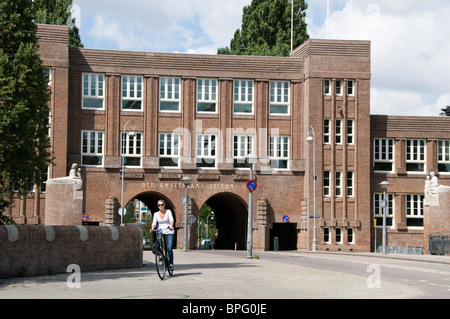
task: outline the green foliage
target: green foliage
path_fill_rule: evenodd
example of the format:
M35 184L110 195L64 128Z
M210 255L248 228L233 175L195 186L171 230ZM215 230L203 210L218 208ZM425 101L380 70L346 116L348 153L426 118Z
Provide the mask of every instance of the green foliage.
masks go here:
M443 116L450 116L450 106L446 106L446 107L441 109L441 111L440 115Z
M0 223L10 222L2 214L6 208L12 205L12 191L17 190L19 195L24 193L30 185L42 185L45 174L51 161L50 144L48 133L48 125L50 93L42 62L40 57L36 34L37 27L33 21L34 15L33 4L32 0L1 0L0 5L0 200Z
M199 222L200 233L203 237L199 239L206 239L206 229L208 228L208 236L211 241L215 240L216 228L216 219L212 213L212 209L209 205L205 203L202 207L199 213L199 218L198 222ZM207 224L208 226L207 228L206 226Z
M242 27L236 31L229 47L221 48L218 49L218 54L245 55L262 56L289 56L291 49L291 32L292 10L292 0L253 0L251 4L243 9ZM295 48L299 46L309 38L307 31L307 25L305 21L307 5L306 0L294 0L294 26L293 47Z
M123 222L126 223L136 223L137 221L135 217L135 210L134 201L130 201L126 206L126 212L123 218Z

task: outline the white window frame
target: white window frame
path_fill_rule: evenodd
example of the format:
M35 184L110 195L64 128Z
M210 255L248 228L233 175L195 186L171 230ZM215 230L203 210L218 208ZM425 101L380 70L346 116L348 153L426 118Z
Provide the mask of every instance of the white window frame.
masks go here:
M383 212L384 210L382 204L384 200L384 193L373 193L373 216L377 221L376 228L383 228ZM395 193L386 193L388 202L386 217L387 225L387 229L395 229ZM388 220L391 219L391 222Z
M348 228L347 229L347 244L354 245L355 243L355 228L351 227L350 227Z
M424 173L426 170L426 139L407 139L405 143L405 148L406 148L405 152L407 172L411 173ZM423 164L423 170L408 170L408 164L418 165Z
M338 245L342 245L343 243L343 228L341 227L336 227L335 230L335 243Z
M375 138L373 144L374 148L373 153L374 160L373 161L373 166L376 172L394 172L395 147L395 143L394 139L384 138ZM391 164L391 170L384 170L376 169L376 163L385 164Z
M324 79L323 82L323 95L326 96L331 96L331 89L332 83L331 79Z
M289 155L290 141L289 136L271 135L269 138L269 159L271 163L271 168L278 170L289 170ZM280 162L286 162L286 167L280 168ZM277 163L277 165L273 164Z
M343 182L342 178L343 176L343 172L341 171L336 171L335 174L335 197L343 197Z
M338 145L342 145L343 143L343 136L342 131L343 133L343 129L342 125L343 123L342 119L335 119L335 144Z
M329 244L327 245L331 244L331 229L328 227L324 227L324 244Z
M290 115L290 81L270 81L269 100L270 103L269 108L269 115L286 116ZM283 108L287 108L287 112L280 112L278 111Z
M142 112L143 110L144 83L144 79L143 76L133 75L122 75L121 92L122 95L121 108L122 111L129 111ZM128 102L139 102L139 108L124 108L124 103Z
M104 167L104 139L105 135L104 131L84 130L81 133L81 153L82 161L81 159L82 166L87 167ZM97 157L101 160L101 164L97 165L88 164L84 164L83 157ZM87 139L83 136L87 133ZM85 139L87 143L85 146ZM91 135L94 134L94 136Z
M159 140L158 149L159 147L160 168L180 168L180 144L181 146L180 137L180 133L159 133ZM162 163L161 159L164 161L168 159L171 159L174 165L161 165Z
M210 78L198 78L197 81L197 113L216 114L218 113L218 80ZM214 104L214 110L199 110L199 104Z
M132 158L139 159L139 165L125 165L125 167L138 168L142 167L142 161L143 139L143 134L140 132L135 132L133 136L126 132L120 132L121 140L121 160L123 157L126 162L126 158Z
M217 152L218 134L196 134L196 146L197 168L200 169L215 169L217 166ZM203 166L203 161L204 159L207 164L214 163L214 166Z
M332 196L331 195L331 172L329 171L323 171L323 196L328 197Z
M354 145L355 135L355 120L353 119L348 119L347 122L347 145Z
M82 109L93 110L105 110L105 75L100 73L82 73ZM101 101L101 107L89 107L84 104L90 100L96 101ZM88 81L86 82L86 76Z
M252 80L234 80L233 97L233 114L252 115L254 114L254 102L255 98L254 81ZM236 105L246 105L251 107L251 112L244 112L236 111Z
M353 171L347 171L346 181L347 181L346 187L347 193L347 197L355 197L355 189L354 185L355 179L355 175Z
M348 80L347 83L347 96L355 96L355 80Z
M449 174L450 172L450 140L439 140L437 145L438 151L438 163L439 173L445 174ZM446 169L441 169L442 165L446 167Z
M181 83L182 81L180 77L160 77L159 86L159 112L176 113L181 113ZM170 109L162 107L164 103L169 103L175 105L177 105L176 109Z
M326 144L331 144L331 119L325 118L323 124L323 143Z
M407 194L405 197L405 210L406 222L407 228L412 229L423 229L423 225L424 199L424 195L422 194ZM410 219L417 219L415 220L421 219L422 221L422 226L408 226L408 220L412 220Z
M254 148L255 143L254 142L255 140L253 135L245 135L237 134L233 136L233 151L234 167L237 169L250 169L250 165L248 164L246 159L249 154L255 153Z
M342 80L336 80L335 83L335 95L338 96L343 96L343 87L344 81Z

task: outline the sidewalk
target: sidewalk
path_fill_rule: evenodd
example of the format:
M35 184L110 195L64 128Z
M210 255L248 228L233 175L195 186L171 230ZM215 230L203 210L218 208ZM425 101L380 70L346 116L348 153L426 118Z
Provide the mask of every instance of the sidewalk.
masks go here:
M24 298L43 299L108 299L112 298L129 299L165 299L169 298L184 299L263 299L356 298L360 299L371 298L385 298L394 299L413 298L420 295L420 291L407 285L392 283L384 283L381 289L369 289L367 283L367 277L309 268L265 259L247 259L244 252L196 251L186 252L175 250L175 271L174 276L161 281L157 275L154 265L154 255L149 251L144 251L144 267L137 269L81 273L81 288L70 288L67 284L70 273L53 276L14 279L0 281L0 299L20 299ZM450 263L449 257L428 256L439 262ZM430 258L416 255L415 260L425 260ZM304 253L298 252L287 252L286 256ZM385 258L397 258L405 256L389 256Z

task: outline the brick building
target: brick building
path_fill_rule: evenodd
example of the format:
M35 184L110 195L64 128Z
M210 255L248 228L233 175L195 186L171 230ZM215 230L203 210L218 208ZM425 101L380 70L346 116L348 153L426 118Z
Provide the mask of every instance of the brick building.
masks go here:
M388 245L423 247L423 229L414 206L419 208L427 173L447 168L450 133L450 119L370 116L371 44L366 41L309 40L286 57L217 56L151 53L69 48L67 27L40 25L38 34L43 62L48 67L52 92L50 133L56 165L49 169L49 179L67 176L73 162L81 165L84 190L84 212L89 214L89 223L101 225L111 223L121 200L121 165L123 156L125 166L124 203L138 199L155 212L157 199L164 199L175 216L178 234L182 234L184 225L184 186L180 179L188 175L193 180L188 190L191 201L188 214L196 216L204 203L210 205L215 213L218 231L217 247L224 249L246 249L249 169L244 157L252 152L259 156L253 172L259 186L254 193L253 236L255 249L271 249L274 237L279 237L280 249L311 249L314 225L319 250L342 251L369 251L373 249L374 235L373 218L379 219L379 182L387 178L392 185L389 191L394 217L389 219ZM45 224L45 190L37 190L18 200L10 213L19 224ZM177 235L178 246L182 246L183 236Z

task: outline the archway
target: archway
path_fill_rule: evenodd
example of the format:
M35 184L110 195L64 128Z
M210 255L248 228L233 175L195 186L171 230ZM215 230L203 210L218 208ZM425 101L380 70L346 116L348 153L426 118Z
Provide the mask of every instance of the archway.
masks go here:
M235 249L235 244L237 244L237 250L246 250L247 234L247 225L248 215L247 204L242 199L235 195L230 193L221 193L213 196L206 201L206 202L212 209L215 215L216 220L217 236L215 242L215 249Z

